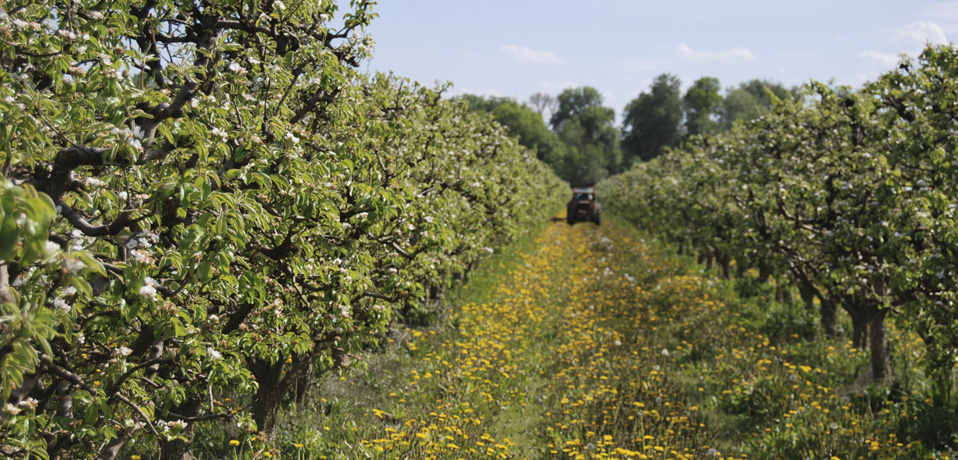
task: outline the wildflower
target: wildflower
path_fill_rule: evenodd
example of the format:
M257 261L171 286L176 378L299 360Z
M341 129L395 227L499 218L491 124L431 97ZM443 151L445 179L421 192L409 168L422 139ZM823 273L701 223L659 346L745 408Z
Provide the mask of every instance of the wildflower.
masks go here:
M229 445L235 447L240 445L240 442L237 440L234 439L229 441Z
M662 349L661 354L666 357L669 356L669 352L668 349Z

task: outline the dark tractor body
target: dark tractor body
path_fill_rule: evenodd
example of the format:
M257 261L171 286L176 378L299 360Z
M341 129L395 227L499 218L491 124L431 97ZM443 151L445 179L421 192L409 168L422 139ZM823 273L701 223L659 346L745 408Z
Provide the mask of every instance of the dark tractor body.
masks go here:
M567 205L567 223L571 225L578 222L592 222L599 226L601 219L601 206L597 200L594 185L572 185L573 197Z

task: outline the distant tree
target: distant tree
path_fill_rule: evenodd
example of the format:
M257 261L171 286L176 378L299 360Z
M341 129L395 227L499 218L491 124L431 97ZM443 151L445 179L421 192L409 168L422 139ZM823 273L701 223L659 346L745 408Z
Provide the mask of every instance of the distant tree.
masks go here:
M720 93L720 86L718 78L704 77L698 80L687 90L683 99L683 104L685 112L685 127L687 136L712 133L717 130L718 124L715 118L722 106L723 99Z
M467 101L471 110L489 113L500 124L508 128L511 136L516 138L520 144L535 152L537 157L550 166L561 176L571 154L571 148L563 143L556 134L547 127L541 115L531 108L512 99L497 97L484 97L476 95L466 94L457 98Z
M558 105L557 99L551 95L543 93L536 93L530 96L529 102L533 109L535 109L538 114L544 118L546 117L546 113L550 114L554 113Z
M618 132L614 125L615 113L613 109L603 106L602 96L597 89L590 87L580 87L564 90L557 98L558 106L551 118L552 127L562 141L574 148L575 154L569 157L564 166L559 171L560 177L573 182L593 182L620 171L622 166L622 159Z
M563 123L576 118L585 111L588 107L602 107L603 98L597 89L586 86L584 87L572 88L564 90L557 98L557 107L550 119L550 123L554 131L559 131Z
M681 139L680 124L682 117L681 83L678 77L668 74L662 74L655 78L649 93L643 93L628 103L625 109L622 131L623 135L623 148L626 163L631 163L637 159L645 161L660 155L669 147L674 145Z
M740 83L738 87L728 89L720 110L719 119L719 128L723 130L729 129L738 120L748 121L768 114L773 104L773 98L782 99L790 98L794 91L787 89L781 84L758 79L754 79L749 81Z

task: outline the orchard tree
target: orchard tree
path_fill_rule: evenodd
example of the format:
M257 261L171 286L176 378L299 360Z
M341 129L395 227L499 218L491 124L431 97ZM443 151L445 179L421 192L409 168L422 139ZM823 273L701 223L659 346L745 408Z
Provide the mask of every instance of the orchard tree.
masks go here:
M542 165L492 124L442 100L442 93L386 76L365 77L352 70L372 51L373 39L361 32L373 17L370 1L353 1L345 12L331 1L199 2L7 2L0 11L0 156L3 180L0 184L0 322L4 455L16 458L119 458L131 450L164 458L187 458L192 438L210 423L229 421L248 434L260 431L269 439L280 406L300 383L342 365L347 355L380 343L395 310L422 303L438 286L467 269L487 250L521 233L523 225L558 207L558 182Z

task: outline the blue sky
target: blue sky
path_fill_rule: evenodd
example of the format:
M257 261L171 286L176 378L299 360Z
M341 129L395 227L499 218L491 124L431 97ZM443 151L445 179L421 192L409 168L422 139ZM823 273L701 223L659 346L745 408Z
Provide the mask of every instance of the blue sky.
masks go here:
M684 88L703 76L718 77L723 89L757 77L791 86L811 80L858 86L897 66L899 54L917 55L925 42L944 43L958 39L958 2L833 0L782 1L766 0L711 1L541 0L381 0L374 10L381 15L366 29L376 40L374 56L364 67L370 71L390 71L431 86L448 80L455 85L450 94L468 93L511 97L525 102L536 91L556 95L566 87L593 86L604 95L606 105L620 114L627 103L648 88L658 74L670 73L681 78Z

